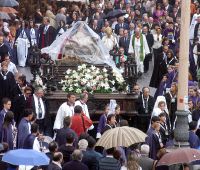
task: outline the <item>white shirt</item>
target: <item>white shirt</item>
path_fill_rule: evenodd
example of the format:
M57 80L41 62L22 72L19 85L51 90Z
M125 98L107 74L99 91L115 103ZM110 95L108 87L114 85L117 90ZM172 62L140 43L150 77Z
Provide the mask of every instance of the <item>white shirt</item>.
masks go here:
M88 109L87 104L83 103L82 104L80 100L78 100L75 102L75 106L79 105L80 106L82 107L84 115L85 114L89 119L90 117Z
M153 34L154 41L153 48L156 49L160 48L162 45L162 35L160 34L161 35Z
M53 129L59 129L63 128L63 121L66 116L71 116L69 117L73 116L74 112L74 106L70 106L66 103L68 102L66 102L62 104L59 108L57 112L56 118L55 120Z
M8 71L9 71L13 73L13 75L15 75L19 72L18 71L15 64L10 61L8 65ZM1 70L1 66L0 64L0 68Z
M90 117L87 104L83 103L80 102L82 101L78 100L75 102L75 106L79 105L80 106L82 107L84 115L85 114L90 120ZM92 130L94 127L92 124L89 129L90 130Z
M44 119L45 115L45 111L44 104L42 98L37 99L39 98L34 94L33 94L35 106L35 110L37 117L37 119ZM42 116L43 117L39 118L39 111L38 100L39 100L41 105L42 111Z
M35 151L41 152L40 148L40 144L37 137L36 137L33 143L33 150L37 150Z

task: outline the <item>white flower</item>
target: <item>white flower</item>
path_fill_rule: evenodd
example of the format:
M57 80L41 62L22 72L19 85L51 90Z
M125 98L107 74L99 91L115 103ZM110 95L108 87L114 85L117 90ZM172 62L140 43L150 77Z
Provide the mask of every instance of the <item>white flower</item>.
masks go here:
M78 88L77 90L76 88L76 93L81 93L82 91L82 90Z
M115 90L116 92L116 88L114 87L111 89L113 93Z
M87 79L82 79L82 82L85 83L87 82Z
M102 71L105 73L107 72L107 69L105 68L104 67Z
M75 83L74 86L77 86L75 87L79 86L78 83Z
M65 72L68 74L70 74L72 70L70 69L69 69Z
M89 68L91 68L91 70L95 70L97 68L93 65Z
M115 81L113 80L109 82L113 83L111 84L114 85L115 83Z
M71 87L70 86L69 91L73 91L73 87Z
M92 71L89 69L86 70L88 74L89 73Z
M62 88L62 91L65 91L66 89L66 87L64 85Z
M86 68L86 64L82 64L81 68L82 67L84 70Z

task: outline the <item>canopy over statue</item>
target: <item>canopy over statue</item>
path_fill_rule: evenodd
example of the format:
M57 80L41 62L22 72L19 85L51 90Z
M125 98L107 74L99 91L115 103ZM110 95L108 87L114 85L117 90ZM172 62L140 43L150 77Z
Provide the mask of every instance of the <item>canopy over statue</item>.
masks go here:
M86 62L92 64L105 64L105 63L114 68L116 67L114 62L111 57L108 50L107 49L104 45L98 34L95 33L86 23L82 21L78 21L74 26L64 33L53 42L51 46L42 49L42 53L45 53L50 55L53 61L58 59L58 55L61 54L65 56L68 56L80 59L81 61Z

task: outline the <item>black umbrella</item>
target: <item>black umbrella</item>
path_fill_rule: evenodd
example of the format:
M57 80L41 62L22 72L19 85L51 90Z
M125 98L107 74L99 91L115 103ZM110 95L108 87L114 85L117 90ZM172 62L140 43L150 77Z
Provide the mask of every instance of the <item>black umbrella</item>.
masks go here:
M19 6L19 3L15 0L0 0L0 7L10 7Z
M126 14L127 14L124 10L118 9L116 9L112 11L107 14L104 18L104 19L108 19L117 18Z

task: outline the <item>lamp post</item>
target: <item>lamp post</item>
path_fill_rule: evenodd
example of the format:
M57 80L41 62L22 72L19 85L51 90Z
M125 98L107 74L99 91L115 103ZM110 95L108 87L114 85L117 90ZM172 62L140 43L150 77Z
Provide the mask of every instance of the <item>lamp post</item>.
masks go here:
M32 75L33 73L33 78L32 82L35 82L36 76L36 75L40 75L40 69L39 69L41 65L41 63L40 58L41 60L41 55L40 51L37 47L33 47L33 48L31 49L29 62L30 66Z
M128 58L126 62L125 61L124 72L124 77L129 87L129 93L132 93L133 91L133 85L136 84L138 76L137 71L137 66L135 61L134 54L131 54L131 56L128 56Z
M190 15L190 1L188 0L182 0L181 3L181 22L180 43L179 65L178 74L178 87L177 110L176 114L177 118L175 132L174 130L175 140L175 146L181 147L188 146L189 146L188 141L189 137L188 126L188 112L186 108L185 107L188 101L187 102L188 90L188 70L189 62L188 58L189 54L189 35Z

